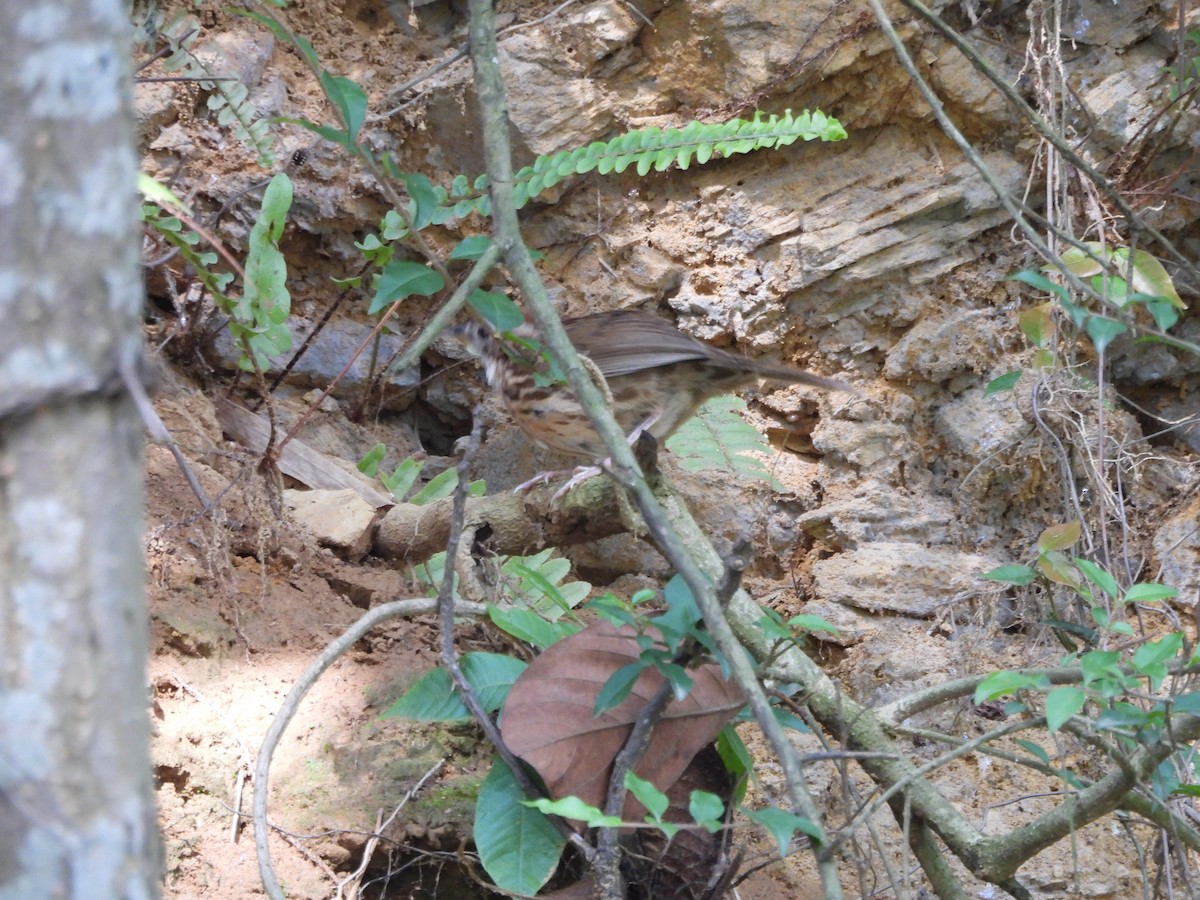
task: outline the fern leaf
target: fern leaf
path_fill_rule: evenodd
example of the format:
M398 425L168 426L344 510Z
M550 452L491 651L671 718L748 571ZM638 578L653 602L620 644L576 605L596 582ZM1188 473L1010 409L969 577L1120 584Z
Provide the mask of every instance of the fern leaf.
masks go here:
M790 110L781 115L764 116L757 112L752 120L735 119L713 125L693 121L681 128L662 129L655 127L632 131L605 142L599 141L548 156L540 156L514 175L514 202L518 210L569 175L596 172L602 175L620 174L633 165L640 177L653 171L662 172L674 165L686 171L693 161L703 166L715 156L725 157L757 150L789 146L799 139L833 141L845 139L847 133L838 121L818 111L793 115ZM452 216L460 218L472 212L488 217L491 211L487 175L478 176L470 186L476 197L467 197L467 177L458 175L449 194L456 202L443 208L433 219L440 224Z
M187 77L201 79L201 88L213 92L207 100L207 107L217 114L218 124L231 128L236 138L256 151L258 164L266 168L274 167L276 160L273 141L266 122L258 117L256 109L248 98L248 89L241 81L209 80L220 74L212 71L193 53L192 46L200 32L200 23L193 15L177 14L165 23L160 32L172 49L172 54L162 63L167 72L179 72Z

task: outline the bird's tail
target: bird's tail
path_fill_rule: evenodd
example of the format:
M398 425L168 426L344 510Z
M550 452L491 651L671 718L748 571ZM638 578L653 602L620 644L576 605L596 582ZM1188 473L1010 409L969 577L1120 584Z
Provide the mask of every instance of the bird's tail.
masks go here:
M845 382L812 374L801 369L762 362L754 360L752 370L758 376L768 380L807 385L825 390L858 393L858 389Z

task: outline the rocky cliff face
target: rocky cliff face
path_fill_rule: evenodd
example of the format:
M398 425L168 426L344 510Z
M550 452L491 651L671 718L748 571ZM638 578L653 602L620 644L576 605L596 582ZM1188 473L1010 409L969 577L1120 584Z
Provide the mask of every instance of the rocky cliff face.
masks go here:
M1200 591L1195 463L1200 431L1193 423L1200 359L1184 350L1119 340L1108 350L1103 399L1093 346L1057 330L1057 366L1038 375L1017 314L1049 299L1004 278L1019 269L1040 266L993 190L938 125L864 5L835 2L597 0L564 7L539 2L501 11L501 47L517 163L633 129L815 107L841 120L851 136L839 144L804 144L651 175L575 176L522 211L527 242L545 254L541 267L565 314L633 307L654 310L705 341L852 380L863 392L852 399L783 389L755 396L750 417L780 451L773 464L786 491L717 478L693 481L696 505L722 538L747 533L760 551L750 579L759 596L786 613L819 612L840 628L830 664L862 699L887 699L936 679L1041 660L1042 644L1004 639L1000 630L1034 629L1045 613L1032 595L1013 595L976 577L1003 562L1027 562L1039 531L1078 518L1089 533L1119 533L1127 573L1174 584L1191 610ZM1038 4L937 4L995 71L1035 106L1052 87L1067 142L1113 178L1130 204L1195 260L1200 244L1195 106L1169 103L1182 37L1179 11L1170 3L1078 1L1068 4L1060 40L1048 39ZM465 44L465 13L455 1L378 4L320 0L287 12L290 27L311 39L327 68L361 83L372 99L364 142L442 184L482 169L469 62L433 69ZM1108 241L1129 233L1102 195L1051 165L1046 146L1013 107L949 42L896 3L888 6L920 70L1002 188L1052 217L1068 208L1080 233L1103 223ZM349 277L361 263L353 243L377 228L386 205L378 189L345 153L297 128L275 127L296 186L296 203L285 244L299 312L315 321L335 294L329 279ZM254 156L208 119L192 94L171 85L144 86L138 95L147 170L161 177L176 171L203 208L225 210L216 227L232 246L242 246L257 203ZM328 119L313 80L291 53L248 22L220 14L204 23L204 45L246 80L261 114ZM390 405L396 449L447 451L480 395L467 376L452 375ZM593 580L662 571L657 556L631 539L610 540L575 557ZM480 468L496 490L535 471L521 440L497 425ZM436 250L486 226L471 218L428 233ZM1095 896L1119 896L1128 884L1116 864L1098 867ZM362 332L366 304L354 300L335 319L334 334ZM418 327L428 310L413 302L392 326L403 335ZM296 386L331 378L342 366L335 351ZM1020 368L1026 373L1011 391L985 396L989 381ZM1200 338L1194 315L1174 329L1187 341ZM1188 302L1198 287L1182 275L1175 281ZM1054 896L1054 863L1039 877Z

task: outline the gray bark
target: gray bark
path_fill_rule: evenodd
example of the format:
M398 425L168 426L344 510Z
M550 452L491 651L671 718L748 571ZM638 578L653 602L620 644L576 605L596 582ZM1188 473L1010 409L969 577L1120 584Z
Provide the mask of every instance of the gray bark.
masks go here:
M140 354L139 320L141 303L127 13L121 0L62 0L56 3L0 3L0 270L0 898L141 898L157 896L160 864L150 767L146 680L147 626L141 552L143 495L140 426L120 384Z

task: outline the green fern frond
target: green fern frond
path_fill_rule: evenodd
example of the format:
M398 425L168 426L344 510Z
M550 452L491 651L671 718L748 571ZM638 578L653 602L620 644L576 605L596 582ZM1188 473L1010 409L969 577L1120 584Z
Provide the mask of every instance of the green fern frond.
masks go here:
M211 85L212 92L207 101L207 107L217 113L217 120L220 125L231 128L236 138L256 151L258 164L265 168L274 167L276 160L273 141L267 120L258 117L257 109L248 98L248 90L242 82L215 81L200 83L206 89Z
M721 396L707 402L665 443L682 467L689 471L716 469L735 472L766 481L777 489L783 489L759 457L747 454L751 452L770 453L771 449L763 437L738 414L746 409L746 403L736 396Z
M160 34L173 49L162 65L167 72L178 72L188 77L197 79L201 88L212 92L207 101L208 108L217 114L217 120L220 125L231 128L235 137L256 152L258 164L266 168L274 167L276 160L273 141L267 121L258 117L257 109L249 99L249 91L241 81L213 80L220 73L214 73L195 55L192 46L200 32L200 22L193 16L177 13L162 26Z
M191 267L197 278L211 295L218 306L222 308L233 303L226 293L234 274L213 271L212 267L218 263L218 257L215 252L197 250L201 238L194 231L185 228L180 219L166 212L156 204L146 204L141 207L140 220L160 235L163 240L176 248L182 257Z
M517 209L569 176L595 171L602 175L621 173L633 165L640 177L652 170L661 172L674 165L686 171L693 162L703 165L715 157L724 158L753 151L788 146L799 140L837 141L847 138L847 132L837 120L819 111L803 111L798 117L788 110L781 116L756 113L751 120L736 119L713 125L692 121L682 128L659 129L655 127L629 132L605 142L598 141L585 146L539 158L514 174L514 199ZM439 186L434 187L439 205L431 220L436 224L473 213L488 216L491 211L487 175L480 175L470 186L467 177L460 175L454 179L450 192Z

